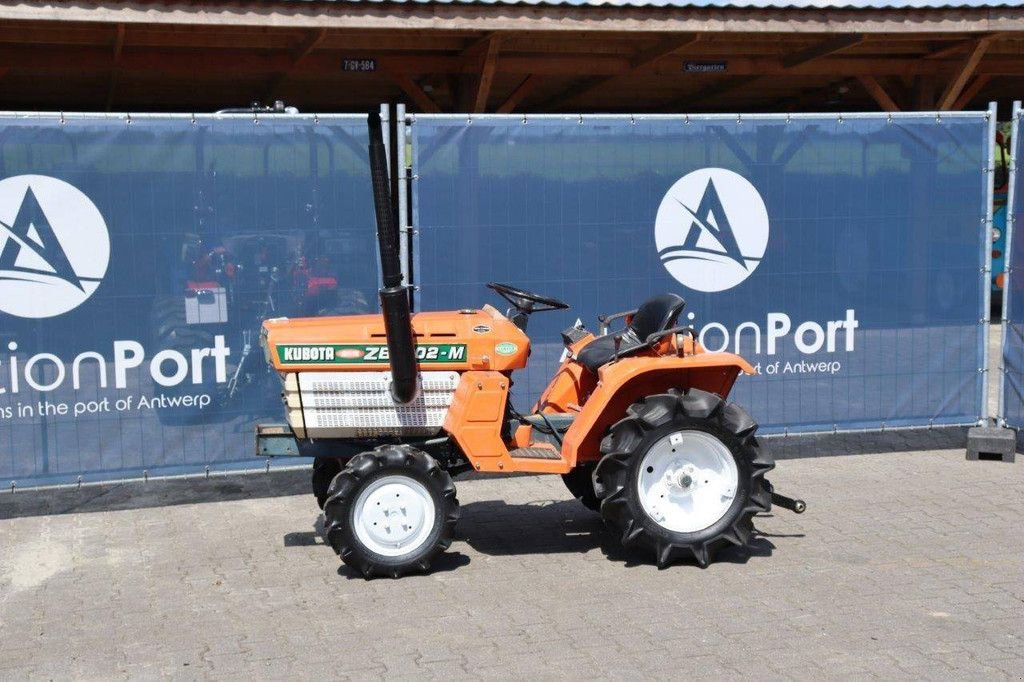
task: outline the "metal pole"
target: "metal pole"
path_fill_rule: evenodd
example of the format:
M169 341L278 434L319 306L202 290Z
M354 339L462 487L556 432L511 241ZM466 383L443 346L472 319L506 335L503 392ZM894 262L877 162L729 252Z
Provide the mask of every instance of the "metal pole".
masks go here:
M1018 137L1022 112L1021 101L1015 101L1012 108L1011 139L1013 146L1011 150L1006 209L1006 238L1004 248L1004 275L1001 321L1001 328L998 400L997 419L1000 426L1007 426L1005 411L1006 378L1005 351L1008 335L1010 308L1009 303L1012 292L1011 281L1013 277L1013 267L1012 252L1015 222L1014 212L1016 197L1017 149L1022 148Z
M988 156L986 160L985 215L983 225L982 245L983 251L982 285L983 301L980 340L982 347L982 365L980 369L982 376L980 424L988 426L991 418L988 402L989 373L989 345L988 341L990 320L992 253L991 242L993 215L995 160L995 142L997 111L997 104L991 101L988 111L987 144Z
M411 230L408 215L408 203L406 177L406 126L405 122L406 112L405 104L396 104L396 114L394 122L397 128L395 156L397 161L398 175L397 189L398 211L397 219L400 238L400 263L404 281L410 288L410 297L414 291L410 273L410 261L409 238Z

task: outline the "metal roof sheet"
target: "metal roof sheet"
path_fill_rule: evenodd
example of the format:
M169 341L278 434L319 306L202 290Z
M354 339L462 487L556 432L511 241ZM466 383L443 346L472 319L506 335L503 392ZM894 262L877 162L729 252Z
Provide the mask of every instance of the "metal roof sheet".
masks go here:
M431 4L572 6L597 7L632 7L722 8L745 9L953 9L976 8L1024 8L1024 0L289 0L293 2L374 3Z

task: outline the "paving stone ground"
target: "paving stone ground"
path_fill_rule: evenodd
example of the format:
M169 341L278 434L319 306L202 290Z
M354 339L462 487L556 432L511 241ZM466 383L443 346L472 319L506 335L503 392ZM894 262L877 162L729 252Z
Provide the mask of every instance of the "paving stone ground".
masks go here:
M463 510L457 541L429 575L367 582L345 570L319 536L319 519L304 471L0 494L0 680L41 679L543 679L673 679L684 678L1024 680L1024 463L966 462L962 429L767 440L781 462L770 478L780 491L806 498L809 510L801 517L782 511L757 518L759 533L747 551L731 550L705 570L682 564L663 571L618 549L598 518L570 499L558 477L522 477L457 481Z
M705 570L682 564L663 571L618 550L597 517L569 498L557 476L459 481L463 513L458 539L431 575L366 581L346 571L318 536L316 506L299 473L8 495L0 497L0 679L260 679L427 678L540 679L746 677L768 680L836 678L1021 679L1024 675L1024 551L1020 534L1024 497L1024 465L966 461L962 449L781 460L772 478L778 489L805 497L810 507L802 517L783 511L756 519L759 533L748 551L730 551Z

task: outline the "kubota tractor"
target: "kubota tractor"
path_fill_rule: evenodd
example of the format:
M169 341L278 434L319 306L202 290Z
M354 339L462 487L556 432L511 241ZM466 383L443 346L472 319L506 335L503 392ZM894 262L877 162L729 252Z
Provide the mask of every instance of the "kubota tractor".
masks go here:
M573 495L601 516L623 544L649 550L660 567L689 556L705 567L720 547L745 545L752 535L752 517L776 504L801 513L804 502L775 494L765 476L775 463L755 439L756 423L743 409L725 399L739 374L754 371L739 355L706 352L696 341L693 328L675 325L685 301L673 293L655 296L630 311L601 318L602 336L574 326L563 333L567 356L529 415L518 414L509 398L513 372L526 366L531 344L525 332L530 314L569 307L560 300L503 284L487 284L511 305L505 314L492 307L411 314L398 259L398 235L389 195L388 178L379 117L370 115L370 156L382 267L381 314L264 321L261 340L267 360L282 377L288 424L258 426L257 451L262 456L301 455L314 457L313 490L324 512L326 537L343 561L369 577L428 570L431 560L450 545L459 510L452 476L462 472L560 474ZM620 319L624 329L608 333L607 325Z

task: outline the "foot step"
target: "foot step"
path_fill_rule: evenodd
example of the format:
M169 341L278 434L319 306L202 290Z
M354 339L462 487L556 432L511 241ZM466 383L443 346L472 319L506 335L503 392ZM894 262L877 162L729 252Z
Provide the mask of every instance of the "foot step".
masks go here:
M559 452L553 448L533 447L527 447L523 448L518 448L510 451L510 457L518 459L532 459L555 460L560 460L561 456Z

